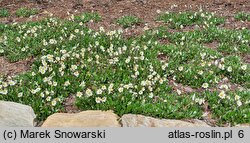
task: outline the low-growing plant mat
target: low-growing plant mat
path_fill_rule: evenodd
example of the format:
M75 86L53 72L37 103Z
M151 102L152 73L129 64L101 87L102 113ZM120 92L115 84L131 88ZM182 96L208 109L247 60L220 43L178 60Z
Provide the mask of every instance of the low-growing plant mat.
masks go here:
M156 26L150 29L145 27L137 36L129 37L123 36L127 29L111 30L105 27L89 28L96 24L102 24L105 19L105 15L100 15L96 12L87 12L71 15L66 19L51 17L42 20L8 24L0 23L0 55L4 58L6 65L17 64L21 61L32 59L26 72L13 75L3 71L0 77L0 100L13 101L32 106L39 120L43 120L55 112L77 112L81 110L114 110L115 114L121 115L129 113L146 115L159 118L180 119L203 119L214 126L216 125L223 126L227 124L232 125L250 122L250 65L248 59L250 52L250 32L248 28L231 29L223 27L226 17L214 13L201 11L177 12L168 13L161 11L152 19L156 24L158 20L163 20L160 26ZM170 14L162 19L156 19L163 15ZM191 20L198 15L198 20ZM168 19L175 19L173 24ZM175 23L181 23L176 27ZM115 25L115 20L111 20Z

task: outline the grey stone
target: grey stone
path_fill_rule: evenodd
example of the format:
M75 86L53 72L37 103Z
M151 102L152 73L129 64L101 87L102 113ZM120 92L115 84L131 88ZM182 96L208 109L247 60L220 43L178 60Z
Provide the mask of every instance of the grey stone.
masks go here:
M33 109L29 106L13 102L1 101L0 102L0 127L32 127L34 126L34 122L35 116Z
M162 119L158 119L141 115L126 114L121 117L121 122L123 127L211 127L204 122L200 120L197 120L195 119L189 122L180 120Z

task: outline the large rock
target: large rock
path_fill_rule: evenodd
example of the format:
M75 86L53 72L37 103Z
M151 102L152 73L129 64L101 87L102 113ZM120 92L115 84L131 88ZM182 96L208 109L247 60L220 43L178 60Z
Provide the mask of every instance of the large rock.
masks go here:
M33 109L30 106L24 105L17 103L12 102L0 101L0 127L32 127L34 126L34 122L35 116Z
M46 121L43 123L42 127L120 127L120 125L118 121L118 116L111 111L84 111L82 112L73 114L65 113L56 113L48 117Z
M250 124L246 124L248 123L244 124L239 124L234 127L250 127Z
M183 121L179 120L161 119L157 119L150 117L139 115L127 114L122 116L121 121L123 127L211 127L204 122L199 120L192 120L192 122Z

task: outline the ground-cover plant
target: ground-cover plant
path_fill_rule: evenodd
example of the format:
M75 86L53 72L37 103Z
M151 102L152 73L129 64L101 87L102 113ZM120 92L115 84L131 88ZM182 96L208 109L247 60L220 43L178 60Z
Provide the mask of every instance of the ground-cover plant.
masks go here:
M10 14L8 9L4 8L0 8L0 17L8 17Z
M38 12L38 10L34 8L30 8L22 7L18 9L17 9L15 13L17 17L29 17L33 15L36 15Z
M92 13L88 12L85 12L80 15L75 16L71 17L77 22L80 22L85 23L91 21L91 20L97 22L101 20L101 16L97 13L93 12Z
M0 99L15 101L31 105L37 113L39 119L44 119L49 115L62 109L62 101L71 94L77 97L78 103L84 103L89 100L95 102L88 107L83 104L78 104L81 109L94 109L101 106L103 110L116 104L115 111L120 114L127 113L130 109L125 109L128 103L134 108L139 110L132 110L135 114L142 111L147 115L151 114L154 116L160 115L160 117L179 118L200 118L202 111L200 107L191 102L189 97L183 99L171 93L171 88L166 85L167 80L165 70L161 66L167 64L159 62L156 58L157 51L153 48L156 44L150 42L142 43L135 41L121 39L120 32L111 32L105 33L88 30L81 26L77 23L76 25L64 23L59 27L55 26L55 21L47 21L47 25L54 25L49 28L60 28L58 31L64 29L66 33L71 33L71 35L66 34L62 36L64 42L60 42L56 40L58 45L54 47L55 41L47 38L48 43L43 45L45 47L40 52L43 54L34 63L31 71L16 78L12 79L6 77L1 82L1 94ZM152 107L157 102L157 106L150 109L144 110L138 105L145 102L147 107ZM120 98L126 101L124 104L117 104ZM170 105L168 106L160 106L162 102ZM154 113L153 109L160 112L162 113ZM193 110L185 111L188 107ZM26 30L32 28L26 26ZM112 99L118 100L112 103ZM180 102L170 102L177 100ZM168 110L164 111L165 108L169 108ZM30 39L38 39L34 37ZM100 104L104 104L102 107Z
M215 16L214 13L202 12L181 12L177 13L171 12L161 13L160 15L156 20L165 22L170 24L170 28L176 29L183 28L187 26L193 26L197 25L197 27L202 26L208 27L212 25L218 25L224 23L224 19L220 17Z
M74 35L72 32L77 33L83 33L83 29L78 31L72 31L75 30L71 28L76 28L76 27L80 28L82 26L77 23L70 21L60 21L57 19L53 18L49 18L40 22L36 22L24 23L20 25L12 25L7 29L5 31L3 37L5 37L5 41L0 44L0 49L5 52L1 53L3 54L11 61L16 61L22 59L24 59L31 56L36 56L50 52L51 52L59 45L65 42L66 41L62 38L73 39ZM16 33L17 30L20 30L20 32ZM43 48L45 47L51 47L49 48Z
M249 123L250 121L250 95L250 91L240 91L232 92L223 90L219 92L209 93L208 92L205 94L205 98L207 98L208 103L212 112L212 116L219 121L218 124L221 124L229 122L228 121L233 125L241 123Z
M250 74L247 74L250 72L250 68L246 68L250 66L249 64L246 64L242 62L240 57L238 56L228 56L224 58L223 57L224 62L220 62L221 64L221 66L219 65L220 68L225 69L221 72L223 72L223 74L232 80L232 82L241 84L249 87L250 75Z
M142 22L138 17L131 15L126 15L128 16L123 16L117 19L116 22L118 24L125 28L130 27L134 25L138 24Z
M169 62L169 67L174 67L170 69L176 72L172 75L176 75L173 78L179 82L196 88L201 87L202 82L207 83L211 86L215 84L219 80L226 76L231 78L233 83L240 83L244 85L248 86L249 77L239 71L242 71L241 66L248 67L246 63L243 63L240 57L237 63L235 63L230 66L225 66L225 63L232 63L226 59L224 64L224 54L231 54L233 58L238 55L249 54L249 31L245 30L228 30L212 27L205 29L186 32L180 32L172 33L163 28L162 28L150 33L156 33L155 36L150 35L151 39L162 39L166 38L171 43L172 43L178 46L171 45L162 48L161 52L165 54L168 58ZM219 46L216 50L209 47L204 46L204 44L209 43L215 41L215 40L220 42ZM177 69L176 65L179 65L180 70ZM230 72L226 72L228 67ZM249 68L244 68L242 69L246 70ZM222 62L220 62L222 58Z
M236 20L249 21L250 21L250 13L242 12L237 12L239 13L235 14L235 16L234 16Z

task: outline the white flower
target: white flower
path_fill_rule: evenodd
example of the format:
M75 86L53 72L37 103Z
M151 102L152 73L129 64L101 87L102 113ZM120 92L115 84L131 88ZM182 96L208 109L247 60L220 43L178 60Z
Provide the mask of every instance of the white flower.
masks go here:
M41 91L40 95L43 99L44 96L44 93L42 92Z
M201 65L203 68L206 64L206 62L202 62Z
M185 40L185 36L182 36L181 40L184 41Z
M157 9L157 11L156 11L158 14L161 13L161 10Z
M146 81L141 81L141 85L144 86L146 86Z
M242 70L246 70L247 69L247 65L242 65L241 68Z
M47 58L49 62L53 62L54 60L54 56L49 54L48 53Z
M8 83L6 82L4 82L2 83L3 87L7 87L8 85Z
M18 96L19 98L23 96L23 93L21 92L17 94L19 95Z
M51 44L57 44L57 41L54 39L50 39L49 42Z
M75 29L75 33L79 33L79 29Z
M229 86L228 88L228 85L224 84L222 85L218 88L228 90Z
M101 103L102 99L100 97L96 97L95 99L96 103Z
M57 103L56 99L55 101L54 99L51 103L52 106L55 106Z
M51 85L53 84L52 81L48 81L48 84Z
M168 63L164 63L166 64L162 65L161 69L162 67L162 71L163 70L167 69L165 68L168 67Z
M154 89L150 86L148 86L148 90L152 92L153 90Z
M242 103L239 99L237 102L238 107L242 105Z
M22 48L21 50L22 52L26 51L26 48Z
M198 101L199 105L200 105L204 104L205 100L203 99L199 99Z
M130 55L125 61L125 63L129 63L131 59Z
M10 86L12 86L16 84L16 81L11 80L8 82Z
M36 92L36 90L32 89L31 92L33 94L37 93Z
M134 65L133 70L136 71L137 71L139 66L138 65Z
M95 41L95 45L98 46L99 45L99 41Z
M37 74L34 72L32 72L32 76L35 76Z
M227 69L228 72L232 72L232 67L230 65Z
M149 98L153 98L153 96L154 96L152 92L149 94Z
M143 93L143 91L141 89L139 92L139 95L142 95Z
M221 91L218 96L222 99L224 99L226 96L225 91Z
M118 88L118 90L120 93L123 92L123 87L119 87L121 88Z
M16 38L17 42L20 42L22 40L18 37Z
M203 82L202 87L206 89L206 87L207 89L209 85L208 84L208 83L204 83Z
M174 82L176 80L176 76L173 76L172 80L173 78Z
M241 97L237 95L236 94L234 99L237 100L241 99L239 98Z
M105 29L102 27L99 28L100 32L105 32Z
M80 85L78 86L82 87L85 87L85 81L82 81Z
M53 86L57 86L57 82L53 81Z
M181 90L177 89L177 94L180 95L182 93Z
M82 93L82 92L78 92L77 91L76 96L80 98L80 96L81 98L83 94Z
M113 90L113 88L114 84L111 83L108 88L108 93L110 94Z
M103 97L102 100L103 103L106 102L106 97Z
M163 84L163 79L161 77L159 80L160 85L161 84Z
M77 78L79 76L79 72L77 71L73 73Z
M135 76L138 76L140 74L139 71L136 71L135 74Z
M46 95L49 95L50 92L47 90L45 92Z
M41 74L45 74L45 73L47 70L47 66L41 66L39 67L39 71Z
M179 71L183 71L183 67L181 66L179 67L178 68Z
M105 85L104 84L101 88L102 90L106 90L107 89Z
M71 65L71 66L70 70L73 71L74 71L78 68L77 67L76 65Z
M8 90L6 89L2 90L0 90L0 94L6 95L8 92Z
M48 96L46 99L46 101L51 101L51 96Z
M49 44L44 40L43 41L43 45L46 46Z
M192 97L193 102L196 98L196 94L195 93Z
M89 97L93 95L92 90L91 89L87 89L86 92L87 97Z
M222 70L226 69L225 68L224 64L219 64L219 66L218 67Z
M125 89L129 89L129 85L127 84L125 85L124 86Z
M225 59L223 58L221 58L221 62L224 63L225 61Z
M96 92L97 95L101 95L102 94L102 90L100 89L99 88Z
M200 75L204 74L203 73L203 71L201 70L197 73Z
M68 82L67 80L64 84L64 86L69 86L70 84L69 80Z

